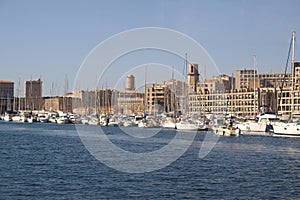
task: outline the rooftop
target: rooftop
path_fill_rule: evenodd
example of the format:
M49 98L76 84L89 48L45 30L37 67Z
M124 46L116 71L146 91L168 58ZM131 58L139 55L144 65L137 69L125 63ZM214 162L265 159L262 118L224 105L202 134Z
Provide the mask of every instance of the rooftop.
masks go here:
M15 83L13 81L7 80L0 80L0 83Z

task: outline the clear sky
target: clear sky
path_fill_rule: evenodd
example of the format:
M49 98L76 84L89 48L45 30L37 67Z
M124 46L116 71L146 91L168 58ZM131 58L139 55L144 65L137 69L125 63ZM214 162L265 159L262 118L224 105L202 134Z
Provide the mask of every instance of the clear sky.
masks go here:
M49 95L52 81L56 87L56 94L62 94L66 76L69 83L69 90L71 90L77 71L87 55L96 45L113 35L130 29L144 27L161 27L175 30L190 36L204 47L213 59L221 72L230 75L237 69L249 68L253 66L253 55L257 55L258 72L283 72L287 56L292 31L296 31L296 38L300 33L300 23L299 16L300 0L209 0L205 1L197 0L102 0L95 1L91 0L47 0L43 1L35 0L0 0L0 79L14 80L17 89L19 77L23 88L23 81L41 77L44 83L43 88L44 95ZM296 42L296 59L300 59L299 48L299 40Z

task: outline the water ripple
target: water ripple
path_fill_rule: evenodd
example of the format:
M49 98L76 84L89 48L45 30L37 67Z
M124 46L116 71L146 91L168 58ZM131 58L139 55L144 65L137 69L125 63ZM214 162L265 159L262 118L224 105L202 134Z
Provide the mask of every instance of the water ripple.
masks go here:
M204 133L199 133L195 141L186 153L175 162L163 169L149 173L139 174L127 174L108 168L89 154L82 144L76 133L74 126L60 126L49 124L17 124L0 122L0 199L300 199L300 139L249 136L234 138L221 138L211 152L204 159L199 159L198 154L204 137ZM172 139L175 133L171 131L164 131L151 138L134 138L124 134L116 128L108 128L109 137L114 143L122 148L135 152L142 152L155 150L162 147Z

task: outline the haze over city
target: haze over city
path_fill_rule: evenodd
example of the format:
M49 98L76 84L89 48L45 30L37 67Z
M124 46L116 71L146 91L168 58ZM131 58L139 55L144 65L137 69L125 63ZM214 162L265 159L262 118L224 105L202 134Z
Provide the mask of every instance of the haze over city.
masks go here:
M183 1L116 1L20 1L0 1L0 21L1 25L0 40L0 64L1 68L0 79L14 80L16 89L20 78L22 88L24 80L36 79L41 77L43 82L43 95L49 95L52 84L56 86L56 94L61 96L66 89L65 80L68 79L68 91L72 90L73 82L80 66L93 48L106 39L121 32L136 28L149 27L160 27L178 31L189 36L199 43L210 55L221 73L230 75L238 69L249 68L253 67L252 55L257 55L258 71L263 72L283 72L287 56L292 31L296 31L296 38L300 25L297 15L300 2L296 0L280 1L265 0L261 1ZM109 77L102 83L103 87L114 87L121 76L126 77L126 74L117 74L117 70L121 65L130 64L129 59L125 60L111 72L115 76ZM149 82L157 82L170 79L171 73L156 74L155 78L149 73ZM169 60L168 67L174 66L178 72L182 72L183 62L178 59ZM299 48L299 40L296 40L296 60L300 59ZM137 86L143 81L143 77L137 77ZM157 55L153 53L147 54L150 59ZM168 55L160 55L165 59L169 59ZM144 60L142 59L137 63L142 64ZM90 79L96 79L96 75Z

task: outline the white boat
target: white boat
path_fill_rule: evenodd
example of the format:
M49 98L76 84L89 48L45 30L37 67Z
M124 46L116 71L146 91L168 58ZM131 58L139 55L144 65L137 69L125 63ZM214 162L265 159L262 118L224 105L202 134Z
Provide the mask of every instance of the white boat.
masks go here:
M12 118L10 114L6 113L5 114L3 118L4 121L12 121Z
M114 127L118 127L119 126L119 122L115 121L110 121L108 124L108 126Z
M27 122L29 123L33 123L34 121L34 117L33 116L29 116L31 117L27 118Z
M48 113L48 121L52 123L57 123L57 118L59 117L58 114L59 113Z
M86 118L81 118L81 123L85 125L88 125L89 124L89 120Z
M70 123L77 124L81 124L82 123L82 119L81 119L80 115L73 114L69 114L69 117Z
M38 114L37 118L39 122L40 122L44 123L49 121L48 115L46 114Z
M27 119L23 114L19 113L20 114L17 114L11 117L11 120L14 122L27 122Z
M67 115L63 115L59 116L56 120L57 124L66 124L70 123L70 121Z
M95 115L91 115L87 117L87 124L90 125L100 125L100 123L99 118L97 114L93 114Z
M295 123L283 123L285 122L274 124L273 127L273 136L277 136L296 137L300 137L300 123L299 121Z
M15 115L13 116L12 116L11 120L14 122L21 122L21 116L19 115Z
M171 129L175 129L176 128L176 124L174 119L170 118L167 118L165 122L163 124L163 128Z
M273 136L279 136L296 137L300 137L300 121L298 120L297 122L293 123L278 123L273 125ZM295 48L295 32L293 32L292 35L292 53L291 64L293 70L295 66L294 64ZM292 102L291 109L291 116L289 117L292 117L294 109L294 101L295 101L294 97L293 90L295 90L294 85L294 79L292 79L291 95L289 96L291 97L290 101ZM298 79L296 76L296 80L298 81Z
M123 123L124 128L125 127L129 127L136 126L136 125L132 120L128 118L129 119L126 119Z
M139 128L146 128L146 122L143 120L139 122L138 125Z
M100 124L98 119L96 118L90 118L88 121L88 125L99 125Z
M160 127L158 123L158 121L157 123L154 119L148 118L150 119L144 119L139 122L138 125L139 128L156 128Z
M255 121L248 121L238 124L237 125L237 126L241 131L246 132L268 132L271 128L272 121L278 120L278 116L277 118L276 114L270 113L266 113L257 116L257 120Z
M197 131L200 127L196 124L192 123L188 121L181 121L178 123L176 123L176 129L178 130L182 130Z

